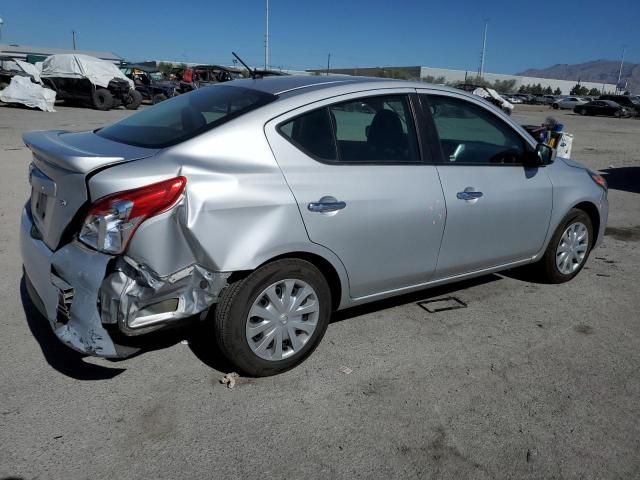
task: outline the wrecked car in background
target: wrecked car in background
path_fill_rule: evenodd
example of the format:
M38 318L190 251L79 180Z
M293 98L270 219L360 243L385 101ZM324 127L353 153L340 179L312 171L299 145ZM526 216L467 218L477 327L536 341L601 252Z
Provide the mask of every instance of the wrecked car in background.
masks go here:
M30 169L31 197L22 212L20 239L27 291L60 340L80 352L107 357L124 357L136 351L129 339L197 316L212 323L210 339L239 371L255 376L270 375L292 368L310 354L322 339L333 311L445 283L532 263L549 283L567 282L581 271L592 248L602 240L608 215L607 185L601 176L568 159L557 158L549 146L539 143L511 119L480 98L458 90L421 83L339 76L293 76L239 80L206 88L172 98L99 130L83 132L52 131L24 133L24 142L33 153Z
M0 57L0 99L3 103L23 105L32 108L37 108L44 111L54 112L54 106L56 98L56 94L53 90L43 87L39 69L35 66L29 63L9 57Z
M135 88L142 96L143 101L149 101L153 104L158 103L174 96L177 94L176 89L178 85L178 81L167 80L162 73L155 68L147 65L131 64L125 64L119 68L129 79L133 80Z
M58 54L47 57L42 64L41 77L45 85L57 93L58 98L70 104L78 104L92 107L98 110L108 110L122 106L130 110L136 110L142 102L142 95L134 89L133 81L126 77L114 64L91 56L76 54Z
M227 82L232 80L244 78L242 70L234 68L217 65L201 65L197 66L184 68L176 68L171 71L179 82L178 91L181 93L185 93L201 87L219 83Z

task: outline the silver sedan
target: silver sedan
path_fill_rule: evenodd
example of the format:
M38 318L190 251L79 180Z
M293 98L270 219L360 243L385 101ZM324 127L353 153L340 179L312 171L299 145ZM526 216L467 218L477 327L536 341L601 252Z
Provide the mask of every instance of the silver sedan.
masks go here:
M240 371L255 376L276 374L297 365L320 343L333 311L425 288L529 264L545 281L558 283L570 280L582 269L592 248L602 240L608 214L607 187L601 176L539 144L507 116L482 99L462 91L419 83L350 77L291 77L239 80L206 88L162 102L106 127L86 132L49 131L25 133L24 142L34 153L29 175L33 191L21 217L21 246L26 285L32 299L63 343L81 352L106 357L125 357L138 351L134 337L196 317L210 321L213 341Z

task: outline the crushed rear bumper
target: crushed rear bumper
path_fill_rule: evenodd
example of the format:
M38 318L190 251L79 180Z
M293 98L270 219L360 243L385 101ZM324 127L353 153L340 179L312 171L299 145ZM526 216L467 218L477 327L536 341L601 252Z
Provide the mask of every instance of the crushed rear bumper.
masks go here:
M195 264L166 277L160 277L148 266L138 264L124 257L115 257L92 250L76 240L55 251L50 250L38 236L32 234L34 226L27 206L21 216L20 244L26 285L31 300L43 316L47 318L56 336L68 346L84 354L112 358L128 357L140 349L113 341L117 338L147 333L177 321L205 311L217 301L220 292L226 285L230 273L212 272Z

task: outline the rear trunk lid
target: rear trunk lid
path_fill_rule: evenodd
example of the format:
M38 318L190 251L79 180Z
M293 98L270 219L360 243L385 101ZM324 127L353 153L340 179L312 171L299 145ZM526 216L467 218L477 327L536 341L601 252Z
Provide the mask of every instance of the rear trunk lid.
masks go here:
M33 161L28 178L32 186L31 201L31 212L37 233L51 250L56 250L60 245L64 233L78 212L89 200L86 181L92 172L117 164L149 157L157 153L158 149L150 149L121 144L96 135L92 132L38 131L23 134L24 143L33 153Z

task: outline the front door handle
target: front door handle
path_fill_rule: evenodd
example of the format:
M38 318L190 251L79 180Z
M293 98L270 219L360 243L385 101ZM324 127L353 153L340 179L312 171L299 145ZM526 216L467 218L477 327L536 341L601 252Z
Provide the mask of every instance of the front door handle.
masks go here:
M313 202L309 203L307 207L309 211L313 212L324 213L334 212L345 208L347 204L343 201L339 201L333 197L327 196L322 198L317 202Z
M457 198L463 200L472 200L477 199L483 196L483 192L473 191L467 191L465 188L465 191L457 193Z

